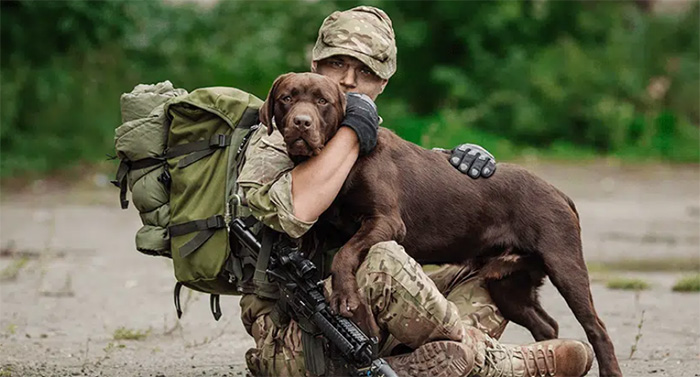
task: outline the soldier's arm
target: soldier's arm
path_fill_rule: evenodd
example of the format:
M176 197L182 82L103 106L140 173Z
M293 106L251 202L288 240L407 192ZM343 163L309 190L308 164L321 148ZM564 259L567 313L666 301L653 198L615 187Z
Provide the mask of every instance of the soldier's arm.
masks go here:
M246 199L253 216L272 229L283 232L294 238L301 237L315 222L302 220L295 216L292 195L292 172L294 165L287 154L282 136L277 132L267 136L265 127L261 127L251 138L245 153L245 161L239 173L238 180L242 193Z
M304 221L315 221L331 204L341 189L346 178L358 157L360 148L356 133L348 127L341 127L336 134L323 149L320 154L311 158L296 166L292 171L292 192L294 215Z
M355 132L343 126L326 146L320 154L295 167L286 152L284 143L280 134L276 132L269 136L265 135L264 128L252 136L246 152L246 160L240 171L238 181L252 213L261 222L275 230L284 232L294 238L300 237L309 230L323 211L328 208L341 188L358 155L359 147Z

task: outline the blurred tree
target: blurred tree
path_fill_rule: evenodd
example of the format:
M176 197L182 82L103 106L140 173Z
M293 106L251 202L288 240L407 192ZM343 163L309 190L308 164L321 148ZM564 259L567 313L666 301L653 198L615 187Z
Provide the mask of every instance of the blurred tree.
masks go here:
M378 102L386 124L411 141L447 146L466 141L479 141L501 153L522 147L592 149L601 153L696 161L700 158L699 137L700 37L697 1L687 12L670 15L643 12L633 2L549 1L534 0L502 2L410 1L368 0L386 11L393 19L398 45L398 70ZM0 1L0 97L0 176L55 169L80 160L94 160L112 151L113 128L119 124L118 96L138 83L168 80L187 89L217 85L235 86L264 98L274 77L288 71L308 71L310 51L322 20L334 10L360 5L360 1L221 1L209 7L153 1L54 1Z

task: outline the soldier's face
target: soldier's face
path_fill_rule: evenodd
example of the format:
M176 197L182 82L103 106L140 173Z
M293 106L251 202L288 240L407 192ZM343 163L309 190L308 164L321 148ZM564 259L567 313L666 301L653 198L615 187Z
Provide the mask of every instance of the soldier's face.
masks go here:
M330 78L334 81L338 83L345 92L355 92L364 94L375 100L379 94L383 91L388 81L377 76L372 70L359 60L353 57L342 55L337 55L318 61L312 62L312 71Z

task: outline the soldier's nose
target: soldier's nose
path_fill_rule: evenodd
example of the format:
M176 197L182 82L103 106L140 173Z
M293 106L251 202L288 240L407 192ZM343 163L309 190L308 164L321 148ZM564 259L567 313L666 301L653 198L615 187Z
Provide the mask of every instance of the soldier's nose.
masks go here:
M300 127L307 128L311 126L312 119L310 116L302 114L303 115L298 115L294 116L293 120L294 124Z

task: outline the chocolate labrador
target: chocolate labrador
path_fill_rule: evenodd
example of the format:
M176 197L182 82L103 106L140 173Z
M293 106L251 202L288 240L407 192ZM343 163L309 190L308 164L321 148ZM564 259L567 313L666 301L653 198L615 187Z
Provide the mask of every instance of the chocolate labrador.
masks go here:
M380 128L376 148L369 154L358 159L332 206L344 221L360 225L334 258L331 269L333 288L331 307L347 317L361 304L354 274L371 246L382 241L394 240L402 244L409 255L422 264L468 264L479 270L493 299L504 317L527 328L537 341L558 337L558 325L539 304L537 291L547 275L565 300L584 329L598 359L601 376L620 376L621 372L606 328L594 309L586 265L583 257L578 213L571 199L554 187L521 167L511 164L499 163L497 173L487 179L472 180L449 164L445 152L427 150L402 139L388 129ZM310 73L290 74L277 77L260 112L260 120L273 132L273 121L283 136L290 156L296 162L317 154L334 134L344 113L345 97L340 87L325 76Z

